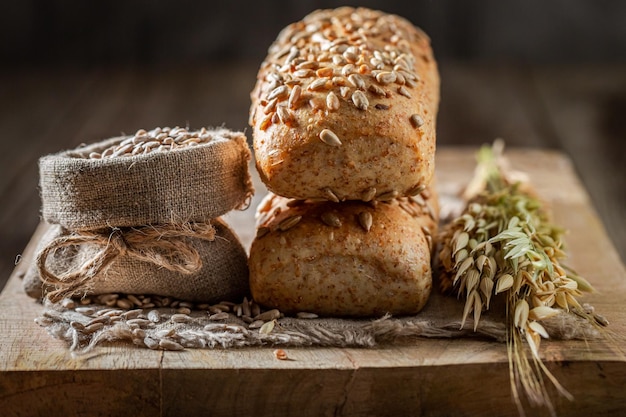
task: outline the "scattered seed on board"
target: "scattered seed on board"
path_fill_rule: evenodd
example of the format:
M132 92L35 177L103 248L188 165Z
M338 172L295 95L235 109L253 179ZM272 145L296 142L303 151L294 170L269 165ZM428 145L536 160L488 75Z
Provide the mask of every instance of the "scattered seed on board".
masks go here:
M94 314L95 313L95 309L90 307L77 307L76 309L75 307L75 311L86 316L90 316Z
M281 349L277 349L273 351L275 358L279 360L287 360L288 358L288 356L285 350Z
M155 336L159 338L165 338L173 336L176 333L176 329L172 328L168 329L163 329L156 332Z
M146 336L146 332L142 329L141 329L137 328L139 329L135 329L131 332L134 337L144 339Z
M127 320L130 319L134 319L139 317L139 315L141 315L143 311L142 309L133 309L135 310L130 310L123 313L121 315L122 318Z
M94 323L84 327L83 333L88 334L94 333L99 330L103 329L105 325L104 323L98 322L99 323Z
M144 319L130 319L132 320L128 320L125 322L129 325L136 325L140 327L144 327L152 323L150 320Z
M242 314L245 316L251 316L251 310L250 305L248 301L247 297L244 297L242 304Z
M221 312L211 315L209 318L209 320L215 321L219 321L228 319L230 317L229 313L225 312Z
M143 341L147 348L148 347L150 349L158 349L159 345L159 342L156 340L150 337L145 337Z
M89 326L93 324L98 323L108 324L111 320L111 318L110 317L102 316L101 317L97 317L89 321L87 324Z
M184 350L184 347L180 344L174 341L167 339L161 339L158 343L159 347L160 347L165 350L169 350L176 351Z
M271 320L278 319L280 316L280 311L277 309L272 309L265 312L258 315L258 316L254 317L254 320L261 320L266 322Z
M161 316L159 311L157 310L151 310L148 314L147 316L150 321L154 323L158 323L161 319Z
M265 322L261 320L255 320L251 322L248 327L251 329L255 329L260 328L265 324Z
M297 318L304 319L312 319L320 317L317 314L308 312L298 312L296 315Z
M185 323L190 321L191 319L191 317L185 314L175 314L170 317L171 321L178 323Z
M76 321L72 321L70 324L71 327L79 331L83 331L85 327L82 323Z

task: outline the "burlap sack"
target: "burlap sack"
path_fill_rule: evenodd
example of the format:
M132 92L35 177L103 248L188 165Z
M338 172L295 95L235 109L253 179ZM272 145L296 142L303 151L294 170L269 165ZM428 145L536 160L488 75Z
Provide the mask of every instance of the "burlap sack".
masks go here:
M72 291L74 296L105 294L110 293L143 294L153 294L202 303L212 303L224 300L239 299L248 293L248 278L247 255L238 238L223 220L218 218L211 221L215 231L214 239L185 238L180 241L197 252L201 261L200 269L190 274L170 270L153 262L141 260L129 255L116 256L109 266ZM64 247L49 254L45 267L56 275L79 270L104 248L100 245L85 243ZM32 263L24 278L24 288L28 295L35 298L42 298L44 294L55 289L54 285L42 285L36 261ZM41 251L57 238L69 236L72 232L58 225L51 225L39 243L37 253Z
M210 132L215 136L210 142L169 152L152 152L145 154L113 158L91 159L87 157L91 152L99 152L127 138L119 137L76 149L42 157L39 162L43 220L49 223L59 224L70 230L86 230L154 224L194 222L207 222L232 210L246 205L253 192L248 166L251 154L244 134L222 129Z
M210 130L202 129L202 141L168 150L108 157L91 157L92 153L101 154L108 149L128 149L117 145L134 146L136 136L114 138L72 150L42 157L39 162L43 219L52 226L39 245L35 261L24 283L26 293L39 299L45 294L50 301L58 301L64 297L107 293L152 294L192 301L208 302L242 296L248 292L248 275L246 254L237 237L219 217L232 210L246 207L253 193L253 189L248 166L251 154L244 134L223 129Z

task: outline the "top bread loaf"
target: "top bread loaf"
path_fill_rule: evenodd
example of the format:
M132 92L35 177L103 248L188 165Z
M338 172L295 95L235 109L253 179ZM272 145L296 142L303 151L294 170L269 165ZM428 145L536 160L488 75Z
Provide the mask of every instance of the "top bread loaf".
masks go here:
M401 17L363 8L344 7L333 10L318 10L283 29L273 44L259 70L256 85L251 94L252 103L250 117L257 168L263 181L270 190L285 197L300 199L326 199L331 201L388 199L416 194L430 184L434 173L435 127L439 96L439 76L428 36Z

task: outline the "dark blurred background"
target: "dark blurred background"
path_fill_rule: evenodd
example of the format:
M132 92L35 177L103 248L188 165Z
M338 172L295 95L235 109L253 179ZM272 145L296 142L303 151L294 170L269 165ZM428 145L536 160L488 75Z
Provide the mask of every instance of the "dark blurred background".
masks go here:
M402 15L421 27L431 36L440 60L501 61L524 63L565 63L575 65L593 62L620 62L626 58L626 3L618 0L555 0L549 1L533 0L517 1L483 0L377 1L371 0L340 2L314 0L228 1L219 2L183 0L171 1L145 0L89 2L77 0L24 0L17 2L4 2L0 10L3 65L70 65L83 67L133 65L176 65L225 61L261 61L268 46L281 28L317 8L328 8L340 5L359 5Z
M258 67L271 43L282 28L315 9L355 4L402 15L429 33L442 76L441 103L438 122L438 146L479 145L502 136L510 147L526 146L556 149L569 155L623 259L626 253L625 207L626 103L626 2L615 0L514 0L349 1L341 2L308 0L296 1L172 1L140 0L133 1L25 0L0 3L0 133L5 152L0 152L0 288L39 221L36 160L41 155L143 128L170 125L209 126L222 125L238 130L247 130L249 98Z

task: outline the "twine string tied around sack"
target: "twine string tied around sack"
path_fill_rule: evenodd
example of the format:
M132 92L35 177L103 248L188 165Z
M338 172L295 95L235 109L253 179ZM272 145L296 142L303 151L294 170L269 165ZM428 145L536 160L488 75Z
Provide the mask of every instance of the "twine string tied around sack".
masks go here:
M58 237L48 244L37 256L36 261L41 281L56 288L47 294L47 298L54 302L79 293L86 293L94 277L103 272L119 257L124 256L150 263L166 269L188 275L197 272L202 266L202 259L197 250L188 241L193 238L211 241L215 239L215 228L209 223L198 223L188 222L180 224L152 225L132 228L114 228L96 231L75 231ZM61 272L49 270L47 260L62 248L77 247L83 245L92 245L98 247L97 253L76 269Z

